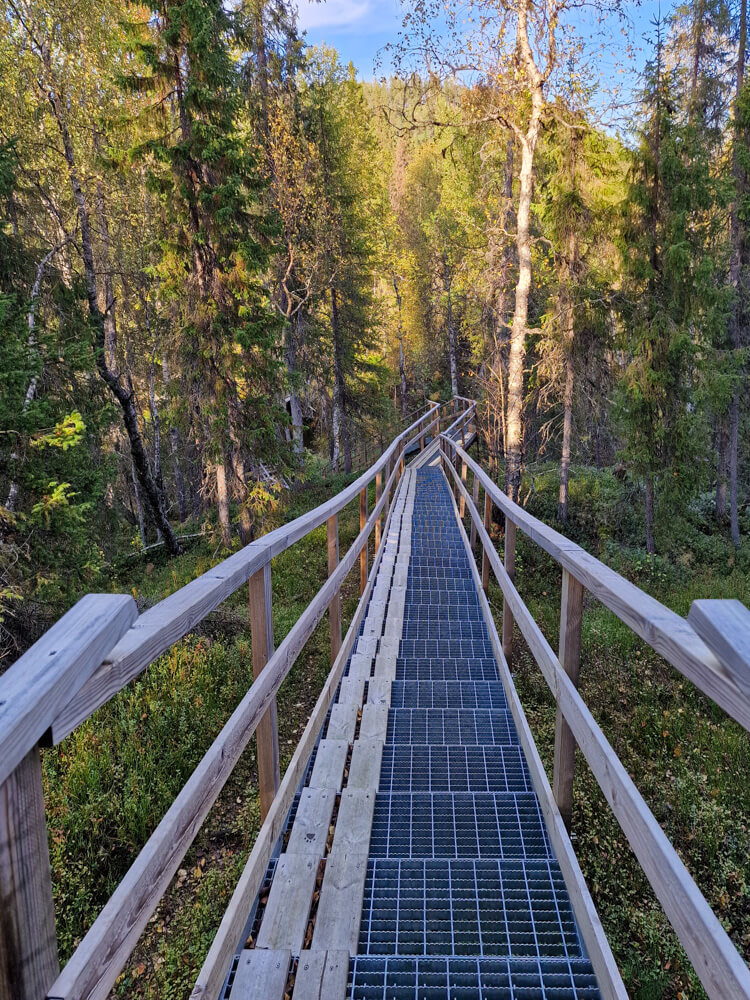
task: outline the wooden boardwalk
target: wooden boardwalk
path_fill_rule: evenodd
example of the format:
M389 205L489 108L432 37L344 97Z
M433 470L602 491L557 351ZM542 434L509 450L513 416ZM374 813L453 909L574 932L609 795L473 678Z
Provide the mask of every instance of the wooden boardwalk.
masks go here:
M283 851L270 867L266 905L256 908L250 947L238 954L224 994L230 1000L281 1000L293 978L293 998L462 998L533 996L592 1000L600 996L508 706L452 496L440 469L430 465L407 474L398 498L384 556L360 632L308 776L282 839ZM264 974L270 962L278 974L271 985ZM338 798L338 814L332 825L332 809Z
M191 1000L594 1000L622 1000L627 994L568 837L576 750L586 761L711 1000L750 1000L749 969L670 843L577 690L585 593L605 606L745 729L750 729L750 612L737 601L696 601L684 620L506 497L468 451L477 436L476 403L459 397L429 406L356 481L316 509L258 539L141 615L127 595L88 595L0 678L0 1000L105 1000L233 768L255 733L263 824L194 986ZM248 587L254 681L62 970L58 964L39 746L58 743L245 583ZM332 668L289 765L280 775L275 697L322 617L328 617ZM325 525L328 577L278 647L274 643L271 578L273 558ZM515 587L515 550L519 530L562 566L559 649L555 653ZM555 748L551 783L541 762L511 676L513 628L520 631L556 701ZM351 573L358 573L361 599L346 636L341 628L341 588ZM350 504L358 504L361 531L345 554L339 551L338 516ZM503 592L503 616L499 636L485 596L492 574ZM505 525L502 559L488 530L498 511Z

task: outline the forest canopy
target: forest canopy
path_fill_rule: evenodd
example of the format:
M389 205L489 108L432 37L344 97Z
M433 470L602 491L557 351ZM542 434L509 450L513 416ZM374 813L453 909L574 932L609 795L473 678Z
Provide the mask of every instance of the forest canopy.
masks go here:
M576 468L606 470L627 487L633 547L672 556L710 537L716 558L732 561L747 531L747 387L750 172L750 89L745 77L747 1L695 0L675 5L650 27L648 60L633 93L611 97L571 1L477 0L468 3L404 2L404 26L392 49L392 76L367 83L330 48L307 46L293 4L280 0L178 0L140 4L95 0L7 0L0 28L0 546L0 654L18 648L18 607L32 601L62 609L132 552L178 554L195 534L215 531L224 549L251 541L287 486L330 469L348 471L370 458L429 400L458 394L478 399L482 440L492 474L514 498L525 501L541 468L558 470L556 520L568 525ZM628 4L604 0L593 6L602 18L626 18ZM612 112L632 120L627 130L611 127Z

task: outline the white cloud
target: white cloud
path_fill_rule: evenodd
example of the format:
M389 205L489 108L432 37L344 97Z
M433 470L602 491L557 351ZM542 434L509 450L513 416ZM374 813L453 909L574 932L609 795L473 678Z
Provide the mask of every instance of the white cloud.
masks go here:
M350 27L362 21L373 9L373 0L326 0L322 4L313 0L298 0L298 23L301 30L322 28L326 27L345 28Z

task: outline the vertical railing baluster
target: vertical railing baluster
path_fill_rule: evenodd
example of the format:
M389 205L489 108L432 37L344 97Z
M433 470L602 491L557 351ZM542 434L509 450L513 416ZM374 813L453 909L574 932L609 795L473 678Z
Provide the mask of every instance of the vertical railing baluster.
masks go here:
M579 678L584 587L580 582L563 568L559 653L560 664L577 687ZM558 705L556 715L553 784L553 793L566 827L570 830L576 743Z
M248 587L253 669L254 680L260 675L274 651L272 607L271 566L269 561L250 578ZM276 700L274 697L256 728L257 762L260 798L261 819L265 819L280 784L278 733Z
M504 566L512 582L515 576L516 532L516 524L506 516L505 523ZM504 599L503 614L502 637L503 652L510 667L512 661L513 645L513 614L508 602Z
M330 632L331 664L335 662L342 644L341 609L340 591L337 591L329 605L329 624ZM327 565L329 578L335 570L339 562L338 514L334 514L327 521Z
M360 554L360 596L364 593L367 584L368 570L368 545L364 544ZM367 485L360 491L359 498L359 519L360 533L364 528L367 521L368 502L367 493Z

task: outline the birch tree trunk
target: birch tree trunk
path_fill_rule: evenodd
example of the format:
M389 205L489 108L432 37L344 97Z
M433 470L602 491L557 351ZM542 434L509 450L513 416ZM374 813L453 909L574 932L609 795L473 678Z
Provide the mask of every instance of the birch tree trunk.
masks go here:
M401 412L402 422L406 423L407 411L407 385L405 367L405 357L403 341L403 328L402 299L398 279L395 273L392 273L392 279L397 305L397 313L398 321L397 334L399 353L400 408Z
M331 316L334 356L333 424L334 446L334 454L333 463L335 467L343 453L344 471L350 473L352 466L346 407L346 398L344 376L344 347L338 309L338 297L336 288L332 286L330 290L331 304Z
M444 285L447 297L447 321L449 336L449 357L452 395L455 397L459 395L457 354L457 337L453 318L452 299L452 284L450 274L447 265L444 265Z
M529 118L525 132L517 131L521 152L516 238L519 271L515 292L515 305L510 340L508 372L506 435L506 466L508 493L513 500L518 500L521 478L523 430L524 374L529 297L532 275L530 224L534 176L534 161L544 103L544 79L535 62L528 36L528 12L531 0L519 0L517 12L517 49L519 60L525 74L531 103Z
M231 546L232 534L231 530L230 509L225 462L216 463L215 470L218 518L221 532L222 542L228 548Z

